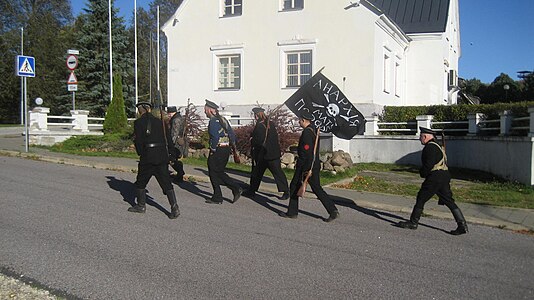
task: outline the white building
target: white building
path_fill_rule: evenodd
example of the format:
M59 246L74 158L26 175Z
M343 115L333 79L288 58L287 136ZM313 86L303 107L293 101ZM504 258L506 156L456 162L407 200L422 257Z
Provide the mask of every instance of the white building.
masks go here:
M381 111L383 106L456 104L458 62L460 50L458 0L264 0L185 0L162 28L168 39L168 105L184 106L189 97L194 104L203 105L205 97L217 103L225 103L225 108L243 116L248 116L250 107L257 104L276 106L282 103L294 93L302 83L323 67L323 73L337 84L351 102L366 115Z

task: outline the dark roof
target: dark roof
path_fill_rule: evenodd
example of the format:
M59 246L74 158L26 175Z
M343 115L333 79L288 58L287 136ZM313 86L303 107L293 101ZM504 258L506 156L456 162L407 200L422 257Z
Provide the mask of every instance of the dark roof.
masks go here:
M447 22L450 0L367 0L381 10L407 34L416 33L424 33L445 32Z

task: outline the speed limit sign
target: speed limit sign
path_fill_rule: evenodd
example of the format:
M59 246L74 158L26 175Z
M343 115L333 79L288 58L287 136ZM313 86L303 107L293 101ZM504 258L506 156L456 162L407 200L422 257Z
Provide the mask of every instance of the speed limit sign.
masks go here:
M78 59L74 54L73 56L72 54L67 57L67 68L70 70L75 70L78 64Z

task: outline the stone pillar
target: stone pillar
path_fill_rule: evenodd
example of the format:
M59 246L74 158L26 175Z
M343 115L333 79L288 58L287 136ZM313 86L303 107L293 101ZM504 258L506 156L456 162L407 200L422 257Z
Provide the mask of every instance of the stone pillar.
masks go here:
M528 111L530 115L530 128L528 136L530 137L534 137L534 106L528 108Z
M420 127L425 127L423 128L431 129L431 123L433 119L434 116L432 115L419 115L421 116L416 116L417 124L417 135L421 134L420 133Z
M468 114L468 116L467 116L469 124L468 125L468 135L472 135L470 136L477 135L480 131L480 122L484 116L484 115L480 113L476 113L474 114Z
M89 132L88 121L88 117L89 111L87 110L70 110L71 114L73 118L73 119L72 123L73 127L72 129L77 131L84 132Z
M50 109L45 107L35 107L31 112L30 110L29 123L29 130L32 131L48 131L48 120L47 120Z
M507 110L500 113L499 112L500 120L500 136L504 136L509 135L512 124L513 117L511 111Z
M378 116L368 116L364 118L366 119L365 130L364 135L370 136L375 135L379 135L378 128L379 130L378 123L379 119Z

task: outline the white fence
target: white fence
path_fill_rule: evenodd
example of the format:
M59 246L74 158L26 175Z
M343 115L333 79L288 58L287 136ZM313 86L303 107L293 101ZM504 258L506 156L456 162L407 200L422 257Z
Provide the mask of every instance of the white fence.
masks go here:
M468 115L468 119L464 121L453 121L433 122L433 115L424 115L416 117L416 121L410 122L379 122L379 118L375 116L366 117L366 126L365 135L370 136L376 136L384 133L389 134L398 134L402 135L411 134L419 134L419 127L425 127L440 132L451 133L454 135L491 135L508 136L512 135L517 136L534 136L534 107L528 108L529 116L523 117L514 117L508 110L500 113L500 118L492 120L486 119L484 115L479 113Z

